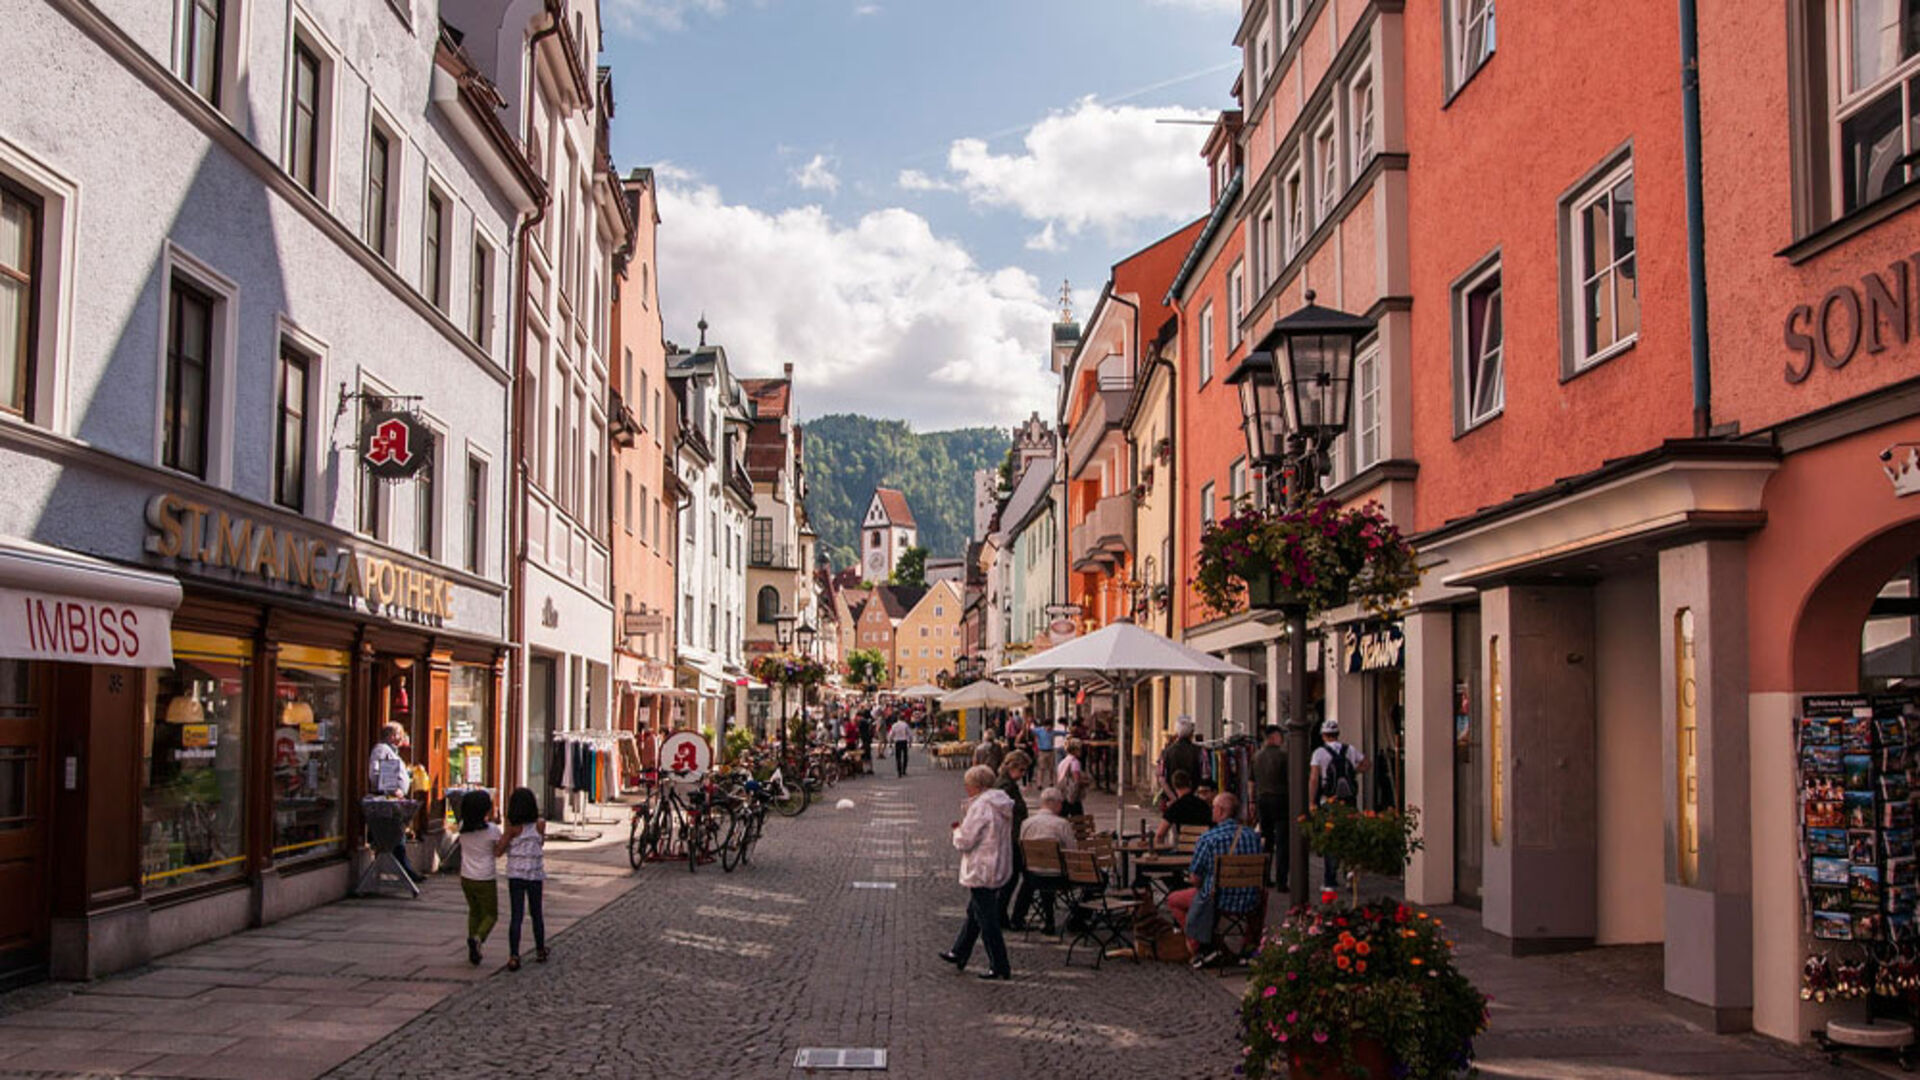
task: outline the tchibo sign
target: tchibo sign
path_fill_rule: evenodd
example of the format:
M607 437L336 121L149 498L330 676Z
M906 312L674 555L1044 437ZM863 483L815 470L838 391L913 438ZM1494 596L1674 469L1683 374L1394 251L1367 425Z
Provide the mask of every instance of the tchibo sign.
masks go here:
M171 613L162 608L6 589L0 589L0 657L110 664L140 667L171 666Z

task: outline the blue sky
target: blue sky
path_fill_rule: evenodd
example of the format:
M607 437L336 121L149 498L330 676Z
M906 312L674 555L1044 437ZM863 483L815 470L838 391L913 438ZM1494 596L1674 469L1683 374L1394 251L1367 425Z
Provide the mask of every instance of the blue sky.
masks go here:
M618 167L655 166L663 178L660 285L670 339L691 344L702 311L742 374L767 374L792 361L802 416L845 410L910 420L922 429L1011 422L1051 408L1054 389L1045 365L1046 334L1062 278L1074 282L1076 312L1084 316L1113 261L1205 212L1207 180L1197 151L1206 127L1156 123L1156 119L1209 119L1230 102L1239 0L603 0L606 63L613 67L617 102L612 146Z

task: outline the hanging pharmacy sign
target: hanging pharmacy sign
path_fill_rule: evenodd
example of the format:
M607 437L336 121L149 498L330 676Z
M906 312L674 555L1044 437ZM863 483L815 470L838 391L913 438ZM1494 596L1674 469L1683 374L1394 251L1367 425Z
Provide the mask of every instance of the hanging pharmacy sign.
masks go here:
M370 413L362 424L359 443L359 453L363 468L372 477L392 480L409 479L428 469L433 458L435 434L418 417L406 412L383 410Z

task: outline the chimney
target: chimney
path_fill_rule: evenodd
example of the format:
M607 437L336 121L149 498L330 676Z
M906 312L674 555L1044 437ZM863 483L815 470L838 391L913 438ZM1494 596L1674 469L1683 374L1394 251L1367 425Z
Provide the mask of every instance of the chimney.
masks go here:
M793 365L790 361L783 364L783 376L786 380L791 381L793 374Z

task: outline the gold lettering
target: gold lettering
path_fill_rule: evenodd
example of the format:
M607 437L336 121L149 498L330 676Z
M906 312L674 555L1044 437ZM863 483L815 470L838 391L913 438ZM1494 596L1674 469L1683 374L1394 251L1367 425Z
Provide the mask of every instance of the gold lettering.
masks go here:
M184 538L184 528L179 516L180 502L174 495L162 494L149 499L146 510L146 520L154 533L146 538L145 549L149 554L165 558L172 558L180 555Z
M360 561L356 554L351 551L342 551L339 555L334 577L336 592L343 592L350 598L362 598L365 594L365 584Z
M379 582L380 604L384 606L395 602L400 594L399 568L389 560L381 560L379 568Z
M273 580L285 580L286 568L281 559L280 549L274 529L269 525L261 525L255 537L255 551L247 567L250 573Z
M186 514L186 529L188 537L187 559L194 562L206 562L213 553L212 546L205 542L205 537L208 509L205 505L193 502L184 502Z
M405 605L409 610L417 612L425 610L423 596L425 581L425 575L419 571L410 569L405 572Z
M451 606L451 585L443 579L438 586L439 599L438 606L438 613L443 619L452 617Z
M329 556L328 547L321 541L309 541L308 546L308 557L311 564L310 579L311 588L322 593L331 591L334 580L327 563Z
M281 532L280 537L280 565L284 567L286 579L290 582L305 587L310 586L313 567L310 548L306 542L291 532Z
M219 511L215 519L217 548L212 562L214 566L227 566L245 572L252 548L253 522L244 518L233 518L223 511Z

